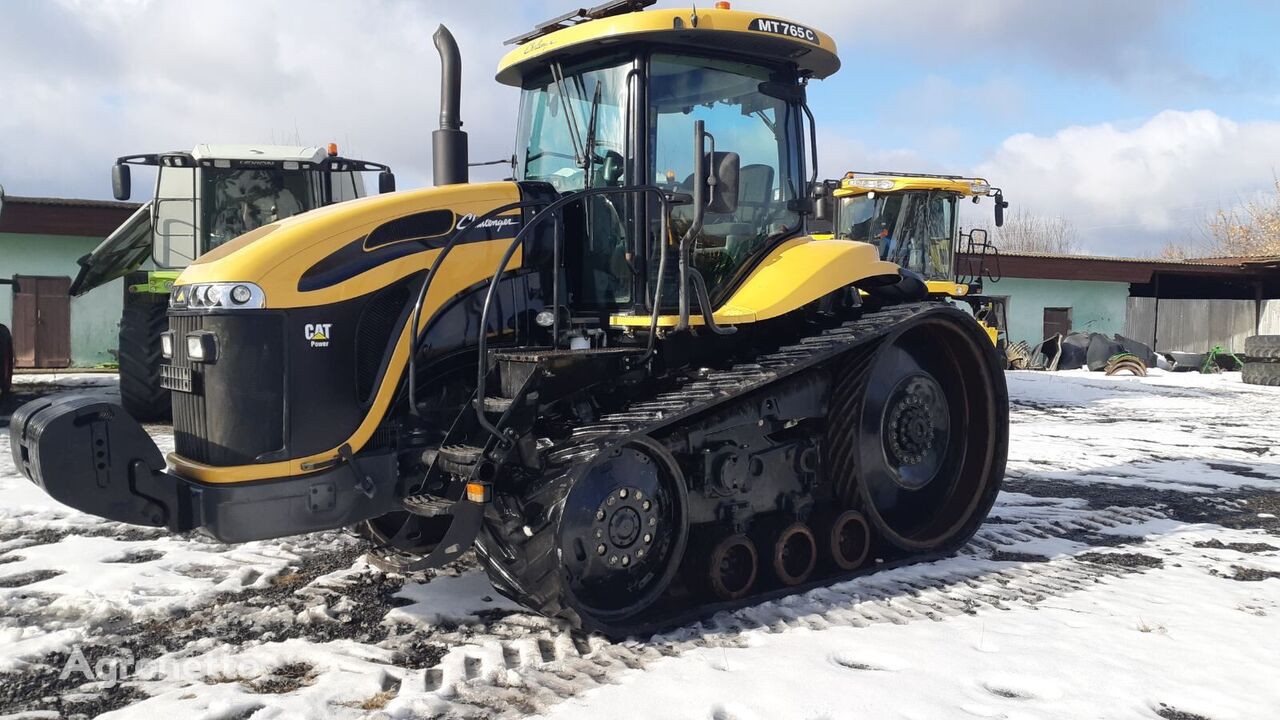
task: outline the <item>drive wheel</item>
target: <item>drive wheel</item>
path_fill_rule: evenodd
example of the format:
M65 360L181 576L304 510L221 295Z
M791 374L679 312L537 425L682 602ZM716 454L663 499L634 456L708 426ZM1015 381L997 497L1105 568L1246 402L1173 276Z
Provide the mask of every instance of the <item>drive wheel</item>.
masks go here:
M850 373L837 389L836 407L848 407L857 424L831 423L829 431L833 479L848 505L861 509L880 536L895 547L914 552L955 550L970 537L987 514L1001 485L1007 449L1008 425L1007 390L989 341L974 322L949 311L928 314L887 337L870 360L865 373Z
M563 617L588 630L608 632L648 610L664 594L681 563L688 537L687 499L684 478L673 458L658 444L642 437L598 456L586 468L573 472L574 480L560 474L540 480L518 500L525 508L542 508L535 522L516 528L488 521L480 539L479 553L496 587L514 600L547 615Z
M122 405L132 417L140 422L155 422L168 420L171 414L170 392L160 387L160 368L163 361L160 335L168 329L167 316L167 295L131 295L126 293L119 333L119 382Z

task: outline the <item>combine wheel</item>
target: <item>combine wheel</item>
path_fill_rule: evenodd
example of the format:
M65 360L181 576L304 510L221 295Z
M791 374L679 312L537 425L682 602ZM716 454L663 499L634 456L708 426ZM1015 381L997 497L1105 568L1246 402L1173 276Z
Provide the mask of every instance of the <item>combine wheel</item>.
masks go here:
M840 570L849 571L858 568L866 561L870 550L870 529L864 516L855 510L846 510L834 519L829 535L829 551L833 562Z
M881 537L898 548L912 552L953 551L968 539L985 517L999 489L1005 460L1001 439L1007 436L1007 391L988 339L976 325L948 315L935 315L908 325L889 335L865 367L849 368L836 391L831 417L852 420L828 424L829 463L835 488L848 505L860 508Z
M807 580L815 568L818 554L817 545L813 532L804 523L796 522L783 529L778 535L773 547L772 564L775 575L784 585L791 586L799 585Z

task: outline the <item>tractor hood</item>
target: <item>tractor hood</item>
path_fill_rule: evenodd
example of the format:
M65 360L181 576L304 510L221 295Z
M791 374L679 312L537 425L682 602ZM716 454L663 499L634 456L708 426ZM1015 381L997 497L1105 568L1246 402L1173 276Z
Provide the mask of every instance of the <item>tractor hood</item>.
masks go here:
M455 230L467 228L478 217L499 206L518 201L521 195L515 182L442 186L369 197L322 208L253 230L201 256L180 275L174 289L174 304L180 307L186 296L181 287L214 282L252 282L262 289L268 309L307 307L336 303L364 294L428 267L434 252L445 245ZM481 263L494 250L486 240L514 237L522 222L518 210L475 226L462 240L455 258L474 256ZM489 277L501 253L501 249L478 271Z
M120 226L89 254L82 257L77 261L81 268L69 289L71 295L78 296L135 270L151 257L152 245L152 203L148 202L140 207Z

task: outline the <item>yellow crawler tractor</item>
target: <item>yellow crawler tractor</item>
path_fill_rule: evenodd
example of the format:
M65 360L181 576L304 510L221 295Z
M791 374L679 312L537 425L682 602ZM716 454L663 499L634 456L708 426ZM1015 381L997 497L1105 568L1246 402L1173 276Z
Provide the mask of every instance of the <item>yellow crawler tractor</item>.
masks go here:
M999 252L988 240L986 229L959 230L959 202L969 200L976 204L986 197L992 197L995 226L1002 227L1007 206L1003 191L982 178L958 176L892 172L849 172L840 181L827 181L819 193L817 216L831 223L832 237L874 244L883 258L915 274L931 298L943 298L969 306L1003 356L1007 343L1006 305L1003 297L983 295L985 282L999 281Z
M172 392L175 450L165 458L139 424L114 403L86 395L55 396L25 405L12 419L12 451L18 468L60 502L113 520L185 531L200 527L226 543L353 526L377 545L371 560L388 571L411 572L443 565L473 547L497 590L534 610L612 636L649 632L702 614L957 549L983 521L1001 485L1007 449L1007 394L996 353L972 315L928 298L869 242L811 237L818 151L805 85L836 73L840 63L830 36L795 22L730 8L645 10L652 0L623 0L556 18L513 40L496 79L521 89L514 181L468 184L466 139L459 118L460 57L446 29L435 33L444 68L441 127L433 136L436 187L352 200L258 228L200 257L182 273L172 293L164 381Z

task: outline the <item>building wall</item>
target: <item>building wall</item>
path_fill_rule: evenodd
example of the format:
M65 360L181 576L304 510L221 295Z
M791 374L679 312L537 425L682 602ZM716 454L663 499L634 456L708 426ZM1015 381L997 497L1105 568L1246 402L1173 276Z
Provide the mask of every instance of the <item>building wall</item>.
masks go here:
M115 361L118 328L122 310L123 280L116 280L78 297L72 297L70 305L72 366L87 367ZM11 279L13 275L65 276L74 278L78 271L77 259L88 253L101 242L101 238L57 235L39 235L15 233L0 233L0 276ZM3 285L0 289L0 323L12 326L13 295L11 286Z
M998 282L986 284L985 294L1008 297L1009 338L1011 342L1024 341L1033 346L1043 340L1044 312L1045 307L1071 307L1072 330L1108 334L1123 333L1129 287L1128 283L1118 282L1032 279L1005 277Z

